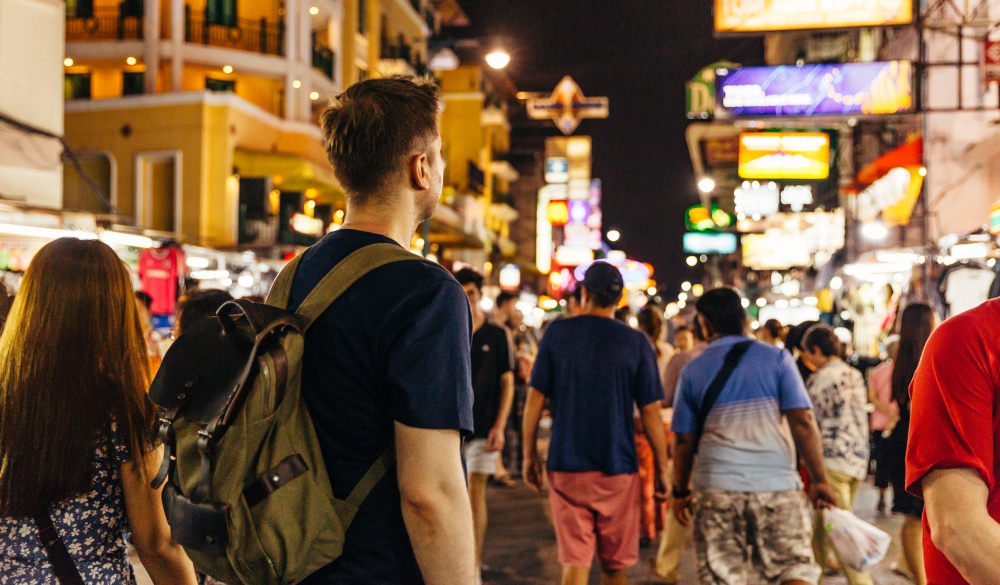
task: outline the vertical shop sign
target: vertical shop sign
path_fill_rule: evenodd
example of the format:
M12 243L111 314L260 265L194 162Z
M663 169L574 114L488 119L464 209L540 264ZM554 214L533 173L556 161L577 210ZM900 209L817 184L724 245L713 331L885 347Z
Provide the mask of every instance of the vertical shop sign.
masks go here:
M983 56L983 79L985 82L994 81L1000 81L1000 41L992 40L987 40L984 45Z

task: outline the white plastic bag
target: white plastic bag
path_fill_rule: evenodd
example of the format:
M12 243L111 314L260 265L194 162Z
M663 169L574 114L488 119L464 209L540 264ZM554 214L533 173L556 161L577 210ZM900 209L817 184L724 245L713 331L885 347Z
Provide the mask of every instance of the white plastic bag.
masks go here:
M858 518L851 512L837 508L823 509L824 527L838 553L841 562L860 572L868 572L885 557L892 540L890 535L874 526Z

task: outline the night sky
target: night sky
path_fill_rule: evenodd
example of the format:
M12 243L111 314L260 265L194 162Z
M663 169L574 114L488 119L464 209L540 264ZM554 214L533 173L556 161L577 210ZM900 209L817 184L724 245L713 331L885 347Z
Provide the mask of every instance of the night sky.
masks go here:
M685 139L685 83L703 66L724 59L746 64L759 64L763 58L763 42L759 36L720 40L713 37L712 0L460 0L472 23L466 34L499 40L513 57L507 72L521 91L550 92L565 74L573 77L587 96L609 96L611 118L584 121L575 133L594 137L593 176L604 181L604 228L622 231L620 245L631 257L654 264L661 290L676 293L681 282L695 275L685 264L681 245L684 209L699 202Z

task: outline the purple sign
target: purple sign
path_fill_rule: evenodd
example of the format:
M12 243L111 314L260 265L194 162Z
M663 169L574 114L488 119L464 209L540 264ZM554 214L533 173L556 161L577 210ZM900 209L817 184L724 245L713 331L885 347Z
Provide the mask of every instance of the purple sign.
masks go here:
M719 107L733 116L798 116L888 114L913 112L913 83L912 64L908 61L892 61L888 62L766 67L751 67L733 70L719 69L716 76L718 103Z

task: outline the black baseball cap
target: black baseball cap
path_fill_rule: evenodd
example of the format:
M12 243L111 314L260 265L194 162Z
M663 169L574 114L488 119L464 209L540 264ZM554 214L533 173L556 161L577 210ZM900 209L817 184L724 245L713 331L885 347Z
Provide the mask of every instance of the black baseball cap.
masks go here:
M587 288L590 292L605 294L609 296L620 295L624 288L624 283L622 275L619 269L611 264L603 261L596 261L586 271L581 285Z

